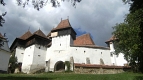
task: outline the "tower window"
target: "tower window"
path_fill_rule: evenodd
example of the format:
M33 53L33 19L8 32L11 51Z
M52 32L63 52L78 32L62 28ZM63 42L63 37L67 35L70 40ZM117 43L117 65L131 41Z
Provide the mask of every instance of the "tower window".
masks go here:
M85 50L84 53L86 52Z
M41 48L40 46L39 49Z
M110 56L113 57L113 55L114 54L110 53Z
M101 53L102 55L102 52Z
M60 45L61 47L61 44Z

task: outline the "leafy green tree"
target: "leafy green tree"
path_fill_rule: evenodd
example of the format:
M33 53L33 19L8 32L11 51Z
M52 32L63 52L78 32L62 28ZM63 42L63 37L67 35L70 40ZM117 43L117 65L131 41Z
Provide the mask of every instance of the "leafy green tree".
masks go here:
M12 53L12 55L9 60L9 66L10 64L9 69L9 71L12 73L14 73L15 69L18 67L17 58L17 56L16 58L14 53Z
M122 0L126 3L129 3L130 5L130 12L126 17L124 22L116 25L115 27L114 25L114 29L113 36L114 34L117 39L115 42L116 53L123 52L125 55L126 60L130 63L130 67L131 66L133 70L139 72L137 71L143 72L143 49L142 51L143 45L143 4L141 0Z

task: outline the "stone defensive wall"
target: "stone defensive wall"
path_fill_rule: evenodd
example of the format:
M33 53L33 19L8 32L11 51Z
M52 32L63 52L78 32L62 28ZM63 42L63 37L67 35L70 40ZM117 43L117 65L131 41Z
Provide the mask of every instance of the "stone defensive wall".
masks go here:
M75 73L88 74L112 74L121 73L127 71L128 71L132 68L129 66L121 66L107 65L103 65L89 64L84 64L74 63L74 71Z

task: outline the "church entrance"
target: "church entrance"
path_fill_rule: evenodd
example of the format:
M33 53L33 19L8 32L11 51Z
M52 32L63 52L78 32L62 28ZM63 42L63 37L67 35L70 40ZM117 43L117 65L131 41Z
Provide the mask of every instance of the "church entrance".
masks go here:
M60 61L56 62L56 63L54 67L54 70L58 72L61 72L65 70L65 65L63 61Z

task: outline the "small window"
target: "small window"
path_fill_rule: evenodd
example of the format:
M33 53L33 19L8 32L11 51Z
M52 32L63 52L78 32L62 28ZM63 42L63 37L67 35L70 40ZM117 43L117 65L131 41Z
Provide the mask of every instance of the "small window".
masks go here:
M84 53L86 52L85 50Z
M113 57L113 55L114 54L110 53L110 56Z
M23 54L25 53L20 53Z
M28 56L30 56L29 54Z
M39 49L41 48L40 46Z
M60 51L59 52L60 54Z
M41 56L39 55L38 55L39 57Z
M77 49L76 48L76 50L77 50Z
M116 55L117 58L119 55Z
M60 45L61 47L61 44Z
M102 52L101 53L102 55Z

